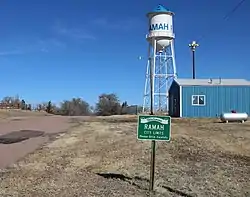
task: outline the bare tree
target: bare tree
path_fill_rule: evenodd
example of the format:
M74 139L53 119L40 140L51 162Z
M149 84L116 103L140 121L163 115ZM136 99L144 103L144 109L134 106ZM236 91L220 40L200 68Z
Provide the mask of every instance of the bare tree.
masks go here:
M74 98L70 101L67 101L67 100L62 103L59 111L61 112L58 112L62 115L75 116L79 116L90 115L90 113L91 113L89 104L85 101L84 101L80 98Z
M8 108L19 108L20 106L20 100L18 95L14 96L6 96L1 100L1 104Z
M2 100L3 103L7 104L11 104L13 100L13 97L9 96L5 96Z
M116 94L112 93L110 94L101 94L99 97L98 103L96 105L96 114L99 115L104 116L115 115L120 114L121 110L121 107L118 96Z

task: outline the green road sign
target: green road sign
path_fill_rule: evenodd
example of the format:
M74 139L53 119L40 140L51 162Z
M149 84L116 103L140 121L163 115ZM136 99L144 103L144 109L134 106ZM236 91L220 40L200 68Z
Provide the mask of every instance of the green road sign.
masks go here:
M170 141L171 133L171 117L169 116L163 116L143 115L139 115L138 118L137 137L138 140L149 140L166 141Z

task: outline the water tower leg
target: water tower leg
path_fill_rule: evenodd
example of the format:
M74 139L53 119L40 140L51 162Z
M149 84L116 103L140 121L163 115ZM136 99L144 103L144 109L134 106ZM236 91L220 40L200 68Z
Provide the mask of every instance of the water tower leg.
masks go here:
M174 78L177 78L177 74L176 65L175 57L174 44L174 40L172 40L171 43L171 47L172 61L173 70Z
M149 43L148 50L148 58L146 72L145 82L144 93L143 104L143 108L142 112L145 113L149 113L150 105L150 72L151 56L150 58L151 54L151 47Z
M152 56L151 61L151 70L150 74L153 76L150 76L150 80L152 80L152 83L150 83L151 87L150 90L151 88L152 93L152 97L153 111L155 112L156 107L155 103L156 97L155 99L156 93L155 83L156 77L156 52L157 54L156 47L157 41L154 37L153 42L153 52L151 58Z

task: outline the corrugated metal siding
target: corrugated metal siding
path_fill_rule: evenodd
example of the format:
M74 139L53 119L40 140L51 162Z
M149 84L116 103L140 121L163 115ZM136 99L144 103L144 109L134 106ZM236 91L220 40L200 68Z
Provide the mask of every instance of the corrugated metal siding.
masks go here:
M175 117L179 117L180 115L180 97L179 92L180 94L180 88L178 84L174 81L173 81L171 86L169 90L169 96L168 100L169 106L168 104L169 110L169 115ZM175 104L174 99L176 99L176 103Z
M239 112L245 112L250 114L250 86L216 86L212 87L204 86L183 86L182 91L182 107L183 117L215 117L219 115L223 112L229 112L233 109ZM206 95L206 106L192 106L192 95Z
M177 78L179 79L175 79L178 85L183 86L250 86L250 81L248 81L244 79L214 79L208 80L210 79L181 79Z

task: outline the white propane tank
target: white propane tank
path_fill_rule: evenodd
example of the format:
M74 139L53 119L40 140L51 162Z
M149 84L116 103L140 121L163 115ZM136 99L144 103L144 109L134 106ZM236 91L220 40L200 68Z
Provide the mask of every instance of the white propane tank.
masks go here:
M246 113L222 113L220 117L221 121L224 122L228 123L230 121L241 121L243 124L246 120L247 122L248 116L248 114Z

